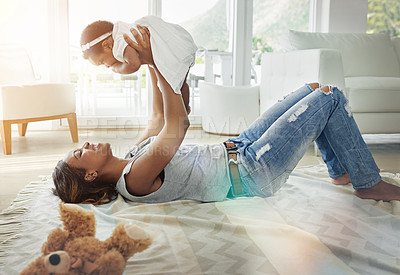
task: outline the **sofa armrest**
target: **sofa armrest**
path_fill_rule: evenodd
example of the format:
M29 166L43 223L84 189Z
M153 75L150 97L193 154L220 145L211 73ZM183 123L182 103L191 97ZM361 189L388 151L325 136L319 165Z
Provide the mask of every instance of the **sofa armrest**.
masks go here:
M46 83L48 84L16 85L4 85L0 86L0 120L11 120L33 118L44 117L65 114L76 112L76 102L74 89L74 85L69 83Z
M260 112L262 113L271 106L279 99L285 95L297 89L306 83L314 82L318 82L322 84L334 85L344 89L345 85L343 70L343 65L341 55L339 51L331 49L311 49L309 50L300 50L282 53L267 53L263 54L261 62L260 106Z
M247 128L259 115L259 86L224 86L206 82L199 82L200 101L202 121L202 127L204 131L217 134L235 135L239 134Z

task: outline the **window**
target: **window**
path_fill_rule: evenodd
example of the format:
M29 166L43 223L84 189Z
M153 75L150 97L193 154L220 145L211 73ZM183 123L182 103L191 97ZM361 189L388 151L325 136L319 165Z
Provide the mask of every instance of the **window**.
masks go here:
M227 21L227 15L226 8L227 2L232 0L208 0L198 1L176 0L162 1L162 17L165 21L178 24L185 28L193 37L195 42L199 47L203 47L209 50L216 50L223 51L228 50L229 44L229 25Z
M200 114L198 82L210 76L205 69L205 51L214 56L211 77L215 82L224 84L224 70L232 75L231 60L222 65L232 53L233 22L232 18L233 0L208 0L198 1L176 0L147 0L142 1L122 0L109 1L103 0L63 0L58 1L38 0L33 2L26 0L8 1L0 11L0 22L5 23L0 26L0 33L7 43L17 40L25 45L31 52L36 70L45 81L52 70L50 64L55 54L50 50L59 47L50 47L52 40L56 40L60 37L49 37L49 29L58 29L50 24L49 15L58 18L59 14L49 9L52 2L58 11L68 15L70 51L70 64L71 80L76 83L78 118L108 117L121 119L126 118L147 118L149 106L145 67L133 75L123 76L114 73L109 69L93 66L87 60L83 60L79 43L81 32L90 22L101 20L133 22L137 19L148 14L149 6L161 8L157 10L165 21L180 24L191 33L199 49L195 65L190 72L194 77L190 78L192 117ZM253 0L253 71L259 61L262 52L279 50L279 37L287 28L307 32L308 26L309 0L297 0L295 6L293 0L272 1L260 0ZM389 13L392 21L385 21L394 23L394 29L398 30L398 11L398 0L369 0L369 2L383 2L390 6ZM61 9L54 3L64 3ZM101 126L95 122L91 122L93 126ZM20 40L23 33L24 40Z
M191 117L200 115L200 102L198 88L198 82L204 80L205 74L205 53L212 51L221 51L219 52L229 51L229 29L230 25L227 19L229 19L229 13L227 16L227 2L232 0L208 0L198 1L176 0L162 1L162 17L165 21L178 24L187 30L192 36L196 44L199 48L195 64L191 69L188 78L190 89L190 93ZM219 69L221 64L215 64L215 76L220 77Z
M80 117L111 117L116 118L138 116L147 116L148 108L148 94L146 86L146 70L144 65L138 72L131 75L121 75L113 73L111 69L101 66L96 67L88 61L83 59L80 47L80 38L82 30L89 24L98 20L106 20L111 22L122 21L130 23L148 14L148 5L147 1L118 0L112 2L104 0L87 0L83 1L75 0L69 0L69 17L70 51L71 81L77 83L77 112Z
M272 1L254 0L253 5L253 50L258 50L261 52L281 51L280 44L280 36L289 29L299 31L308 31L309 23L310 0L302 0L294 1L290 0Z
M261 57L262 53L267 52L277 51L281 50L280 41L280 37L289 29L300 31L308 31L309 23L310 0L297 0L295 5L292 0L273 1L253 0L253 31L252 44L253 53L251 78L255 83L259 83L261 72Z

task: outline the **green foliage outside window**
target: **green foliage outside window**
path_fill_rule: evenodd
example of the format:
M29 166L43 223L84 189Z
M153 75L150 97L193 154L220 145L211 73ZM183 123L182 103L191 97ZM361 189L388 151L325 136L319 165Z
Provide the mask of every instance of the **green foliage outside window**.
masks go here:
M281 50L281 44L280 39L282 35L290 29L300 31L308 31L309 21L310 0L282 0L278 1L270 0L253 0L253 37L252 42L253 50L260 50L261 53ZM259 60L255 61L258 66L260 64L261 54Z
M367 29L367 33L384 33L388 34L392 37L400 37L400 0L369 0L368 3Z

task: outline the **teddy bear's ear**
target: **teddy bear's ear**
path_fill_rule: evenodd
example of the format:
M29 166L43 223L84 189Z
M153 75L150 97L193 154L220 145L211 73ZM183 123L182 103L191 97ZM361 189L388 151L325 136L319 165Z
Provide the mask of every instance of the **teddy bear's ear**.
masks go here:
M65 243L68 238L69 234L67 231L65 231L60 228L56 228L49 233L47 240L43 245L42 248L42 252L45 256L46 255L52 252L60 250L63 250Z
M44 256L42 256L38 258L33 262L31 263L19 274L22 275L37 275L48 274L48 272L44 265Z
M81 207L77 205L60 203L60 212L61 220L63 223L64 230L69 232L71 238L83 237L88 236L95 236L95 219L93 211L86 211Z

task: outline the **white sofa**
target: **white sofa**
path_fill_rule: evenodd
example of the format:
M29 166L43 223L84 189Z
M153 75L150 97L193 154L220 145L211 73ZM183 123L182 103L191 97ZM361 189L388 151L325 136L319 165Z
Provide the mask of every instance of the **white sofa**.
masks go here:
M260 112L264 111L284 95L307 82L317 82L336 85L345 90L346 95L349 100L356 121L362 133L400 133L400 38L390 39L388 35L382 34L346 34L324 33L312 33L289 31L284 40L284 47L288 52L272 53L267 53L262 56L262 72L260 88Z

